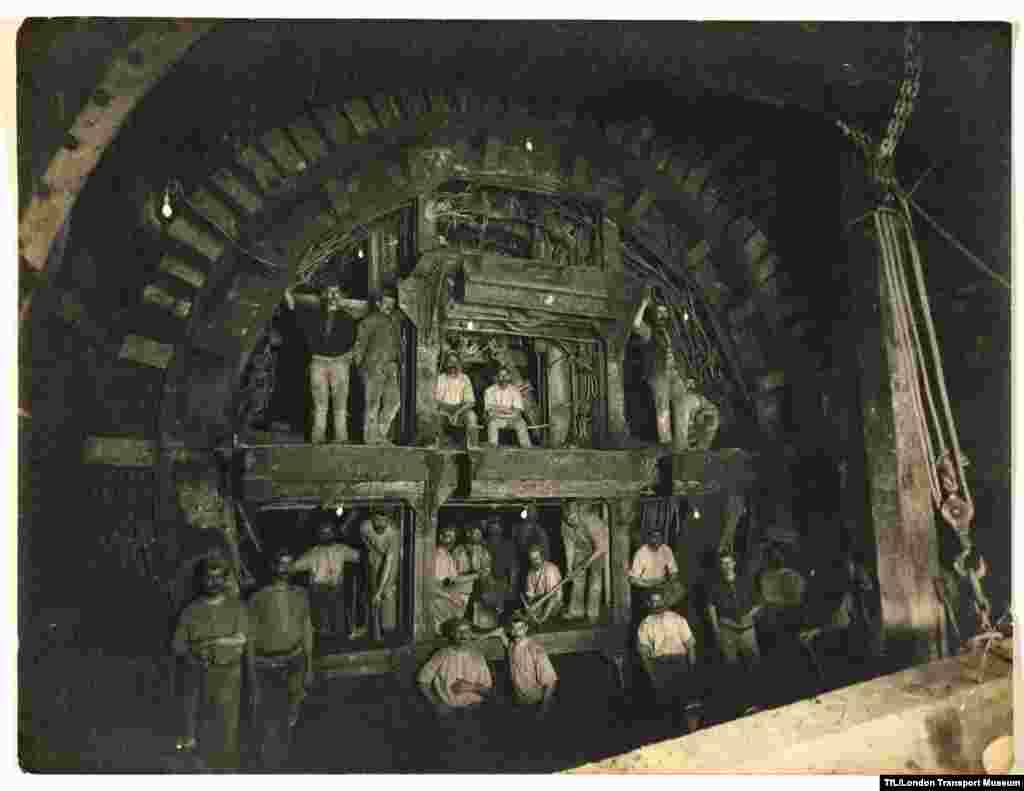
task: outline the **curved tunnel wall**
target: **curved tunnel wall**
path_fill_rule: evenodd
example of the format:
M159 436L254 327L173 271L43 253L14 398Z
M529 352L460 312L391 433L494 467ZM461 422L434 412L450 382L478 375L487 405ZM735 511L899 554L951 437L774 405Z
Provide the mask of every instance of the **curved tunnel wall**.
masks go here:
M71 538L89 568L119 567L134 589L141 575L161 580L156 594L173 597L175 564L195 536L182 529L173 493L174 467L224 428L225 406L247 353L280 296L287 277L267 278L253 271L223 233L294 268L297 257L316 236L340 224L364 221L455 173L487 174L570 190L602 199L616 223L687 267L719 312L752 390L789 383L792 394L811 381L842 390L842 383L821 373L822 359L807 353L805 340L816 329L807 302L768 238L738 205L749 191L729 171L744 149L742 139L710 150L695 141L659 136L648 120L596 123L567 111L549 119L507 97L441 91L431 94L355 97L337 106L324 107L260 135L188 194L199 212L181 211L146 249L145 260L115 261L75 258L67 276L39 293L26 334L31 364L26 392L33 416L22 436L30 469L23 482L23 519L30 524L59 523L58 504L39 495L59 479L80 488L95 527ZM125 289L112 317L89 313L86 270L107 271L130 266L145 273L141 288ZM40 595L36 604L68 596L47 584L40 542L26 541L23 556L39 579L25 584ZM122 460L118 469L81 464L92 453L98 461L110 450ZM523 157L522 136L533 138L536 156ZM38 246L45 237L45 229L25 230ZM809 420L793 431L811 433Z

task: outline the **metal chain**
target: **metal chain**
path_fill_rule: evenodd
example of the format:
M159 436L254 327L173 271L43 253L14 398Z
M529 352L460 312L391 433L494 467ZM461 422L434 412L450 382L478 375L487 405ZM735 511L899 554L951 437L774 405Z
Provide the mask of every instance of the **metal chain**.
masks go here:
M923 57L921 47L922 34L919 25L912 23L907 23L904 39L904 76L900 84L896 101L883 138L876 148L874 140L868 133L837 118L836 124L845 136L864 154L872 179L888 190L896 189L897 183L893 159L896 147L912 115L920 88L920 79L923 68Z

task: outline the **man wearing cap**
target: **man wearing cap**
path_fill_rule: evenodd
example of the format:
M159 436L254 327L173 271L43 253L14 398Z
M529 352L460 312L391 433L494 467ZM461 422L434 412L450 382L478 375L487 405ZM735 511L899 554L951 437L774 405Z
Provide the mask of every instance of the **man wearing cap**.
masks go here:
M373 302L374 308L369 315L360 322L353 351L353 361L360 368L365 387L365 399L364 442L369 445L376 444L389 444L388 436L393 422L400 408L399 372L401 349L401 314L396 310L398 295L396 289L387 286Z
M456 537L456 532L453 526L445 526L438 529L437 544L435 551L434 576L430 605L436 634L440 634L444 624L454 618L462 618L466 611L473 585L477 577L476 573L461 574L453 554Z
M644 296L632 323L632 331L645 345L645 376L654 396L658 442L667 445L671 444L676 451L707 450L712 443L719 424L718 409L712 402L695 391L693 380L688 377L685 367L674 351L670 330L669 308L663 304L654 304L652 291L648 291ZM690 430L696 419L700 421L699 437L695 435L691 443ZM652 303L655 309L645 322L645 316Z
M308 598L302 589L288 583L293 558L287 550L280 550L275 554L272 567L273 581L253 594L248 603L251 648L253 654L254 674L251 682L258 691L259 704L254 713L254 719L259 735L260 753L264 769L280 769L287 758L290 732L298 719L300 707L313 677L313 631Z
M398 595L398 571L400 552L400 532L391 517L383 508L373 508L370 517L361 524L360 534L366 547L368 562L369 628L371 639L381 640L385 633L394 631L397 625Z
M318 545L309 549L291 564L292 573L305 571L310 573L310 594L313 620L317 633L323 635L346 635L348 630L346 605L344 598L345 565L360 562L362 558L362 551L335 540L333 517L325 513L318 528Z
M586 570L580 572L573 578L566 619L580 619L585 617L592 622L599 620L601 612L605 577L605 563L602 558L606 559L609 546L608 525L596 514L584 508L580 501L571 501L566 506L562 529L568 575L586 565Z
M493 678L486 661L472 640L472 626L463 618L454 618L445 623L445 632L452 644L436 651L419 672L417 679L419 687L440 718L446 719L462 710L476 708L493 694Z
M534 712L539 719L545 717L551 709L558 680L558 676L546 651L541 644L527 636L529 629L528 617L521 611L516 611L510 617L506 626L506 632L501 636L506 649L515 702L527 711Z
M520 447L531 448L532 444L524 417L524 402L521 389L512 383L513 378L511 369L505 364L498 369L496 382L486 389L484 395L484 407L487 420L488 443L494 447L498 446L499 431L503 428L510 428L515 430Z
M650 679L657 703L660 707L670 707L676 718L693 697L691 678L696 666L697 656L696 641L688 623L683 616L669 609L667 601L659 590L651 590L647 596L648 615L641 621L637 634L637 645L641 663Z
M645 532L645 543L640 546L634 554L628 575L631 584L636 587L650 591L657 589L662 595L664 603L671 608L677 604L683 593L683 588L680 583L678 566L672 549L663 542L661 529L651 526Z
M312 356L309 368L309 379L313 405L313 418L311 432L311 443L325 442L328 410L329 403L333 403L334 441L348 442L347 409L353 344L356 336L355 321L346 309L344 293L338 285L329 285L318 294L295 294L289 289L285 289L285 302L289 309L296 312L297 321L305 337Z
M453 351L449 351L445 356L443 369L438 375L435 386L435 400L441 424L440 429L443 433L447 425L464 428L466 433L466 443L469 448L476 447L478 443L478 424L475 408L476 402L472 384L469 378L463 371L458 355Z
M180 749L193 750L198 746L207 766L224 769L237 768L239 761L239 742L238 738L243 657L251 664L251 655L248 650L249 628L247 608L238 598L227 593L228 565L220 556L210 556L202 562L203 594L182 612L174 634L172 645L173 653L186 661L185 707L186 733Z
M543 547L539 545L534 545L529 548L527 555L529 567L526 579L525 597L533 619L537 623L543 623L563 609L563 592L560 587L553 595L547 597L542 604L535 604L542 598L553 592L562 583L562 576L557 566L545 558Z

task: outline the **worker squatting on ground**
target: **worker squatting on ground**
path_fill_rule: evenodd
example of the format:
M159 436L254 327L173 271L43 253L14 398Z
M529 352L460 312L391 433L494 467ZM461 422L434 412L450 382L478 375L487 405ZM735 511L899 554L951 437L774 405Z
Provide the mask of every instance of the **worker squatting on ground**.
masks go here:
M648 591L659 590L667 607L672 607L679 603L686 591L680 579L678 566L672 549L663 542L662 531L656 527L649 527L644 534L645 542L634 553L628 574L631 585L640 589Z
M501 637L506 648L509 671L512 683L515 702L523 712L533 714L538 718L544 718L550 711L558 681L558 676L544 647L538 642L528 637L529 625L528 615L521 611L514 611L508 620L505 632Z
M449 426L465 430L467 448L472 448L478 445L479 426L475 410L476 400L471 380L462 370L461 361L456 353L449 351L445 356L443 370L438 374L435 386L435 400L439 418L438 441Z
M563 609L563 590L559 587L562 582L562 574L553 562L546 560L543 548L539 545L533 545L528 550L527 557L529 570L526 577L525 598L535 623L544 623ZM542 597L547 597L541 602Z
M453 619L463 617L468 606L474 583L478 575L474 572L461 574L453 554L456 537L455 527L445 526L438 529L437 544L435 551L434 576L432 590L430 596L430 607L436 635L441 633L443 625Z
M645 343L645 376L654 396L658 440L660 444L672 445L675 451L708 450L713 442L720 423L719 410L715 404L695 390L693 380L688 378L686 371L674 350L669 328L669 308L664 305L656 305L652 315L645 321L648 308L653 302L653 296L649 291L644 297L634 317L631 330Z
M445 720L464 710L477 707L493 694L493 679L485 658L474 643L472 628L467 620L455 617L445 623L444 628L451 644L436 651L419 672L417 679L418 685L440 719Z
M735 559L731 553L723 552L719 556L719 578L710 586L707 615L731 678L729 687L739 694L752 692L749 676L761 662L755 626L756 617L763 607L753 582L748 577L737 575ZM741 700L750 700L749 696L741 696Z
M311 686L313 678L313 631L307 594L301 588L288 584L293 558L286 550L280 550L275 555L272 567L273 581L253 594L248 601L250 636L254 673L251 680L256 700L253 718L260 748L261 763L265 769L280 769L287 760L291 731L298 719L306 688Z
M494 447L498 446L499 431L505 427L515 430L520 447L529 448L533 446L524 417L524 401L521 389L513 384L513 375L511 369L505 364L498 369L496 382L486 389L484 395L484 406L487 423L488 443Z
M285 301L288 308L296 313L297 321L304 334L312 356L309 367L309 381L313 406L311 443L325 442L329 405L332 405L334 442L348 442L347 409L353 346L356 335L356 322L346 309L346 296L338 285L329 285L318 294L295 294L289 289L285 289Z
M211 556L202 563L203 594L182 611L172 642L173 653L185 660L184 698L185 734L179 745L179 749L191 751L197 748L209 768L231 769L239 766L239 724L243 657L249 661L251 674L251 652L247 649L249 632L247 608L237 597L227 594L228 564L222 557Z
M637 647L641 663L650 680L658 708L671 711L677 722L688 705L692 704L697 696L694 682L697 657L697 644L687 620L681 615L669 609L666 599L659 590L651 590L647 597L648 613L640 623L637 634ZM695 724L691 722L690 727L694 730Z
M369 445L388 444L392 424L400 408L401 403L399 378L401 349L401 314L396 310L398 296L396 288L390 287L384 289L378 297L373 300L373 310L359 324L353 351L353 361L360 369L365 388L364 442Z
M335 539L333 517L328 514L324 516L318 528L318 545L309 549L292 563L291 572L309 572L311 577L310 592L313 622L318 635L345 636L353 624L349 624L348 606L345 600L345 565L361 562L362 552Z
M571 620L585 617L592 622L600 619L606 580L606 562L609 545L609 533L607 523L595 513L585 510L581 502L573 501L567 504L562 529L568 574L573 574L586 565L573 580L566 617Z
M368 567L368 612L370 639L379 640L387 633L393 632L397 626L398 604L398 579L401 534L393 519L384 509L373 508L369 519L364 521L360 528L360 534L367 551Z

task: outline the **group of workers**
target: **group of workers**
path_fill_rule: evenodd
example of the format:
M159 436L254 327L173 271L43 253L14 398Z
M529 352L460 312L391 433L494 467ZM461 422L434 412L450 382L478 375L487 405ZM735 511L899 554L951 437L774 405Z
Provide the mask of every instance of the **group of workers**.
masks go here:
M177 747L184 752L194 752L201 743L203 759L210 768L232 768L238 765L243 666L248 679L261 762L265 768L280 768L287 756L291 730L297 722L302 701L313 678L314 640L330 637L357 637L368 632L371 639L380 640L397 627L400 531L387 508L372 508L359 527L362 549L338 540L332 515L325 515L317 529L317 543L298 556L282 548L271 557L271 581L243 599L233 581L231 564L218 552L202 559L200 595L184 609L178 621L172 644L173 652L184 660L184 734ZM345 580L360 578L347 572L356 564L365 564L365 591L354 588L355 595L347 598ZM367 626L357 627L356 598L363 602ZM308 587L294 585L295 576L308 573ZM339 531L344 531L360 513L354 509Z
M579 500L566 503L562 516L561 531L567 568L565 576L553 560L550 536L540 523L536 506L527 506L524 520L516 526L514 537L507 537L499 515L493 514L482 523L475 522L465 526L463 542L456 545L458 530L451 524L442 525L438 531L430 605L435 632L441 635L444 624L452 619L466 617L478 629L493 629L510 612L520 609L529 622L540 625L558 616L568 621L584 619L594 623L600 619L608 584L608 526L602 516ZM565 597L566 586L571 594Z
M388 444L392 424L400 409L401 314L396 310L399 295L393 286L385 287L371 300L371 311L357 322L356 316L362 311L362 303L349 299L339 284L325 286L318 294L285 292L285 303L295 314L310 351L309 382L313 405L311 441L319 444L326 440L328 412L333 415L334 442L348 443L348 409L350 374L353 365L360 371L365 390L364 444Z
M173 651L186 660L185 704L186 730L179 748L194 751L198 741L209 766L236 767L244 667L247 671L263 767L280 768L313 671L314 636L357 634L354 606L344 595L345 567L365 561L368 582L364 603L370 636L378 639L396 628L400 531L388 511L374 508L360 526L361 548L337 541L331 520L318 526L319 543L297 557L284 549L273 555L271 581L243 600L229 586L230 566L221 556L209 557L203 567L202 594L183 611L174 636ZM419 671L418 684L442 723L460 723L483 702L496 698L494 677L481 649L485 639L496 638L505 643L514 711L546 716L553 704L558 675L541 642L527 635L553 621L600 620L608 589L609 529L598 504L572 500L564 506L558 534L564 546L565 572L551 559L551 536L533 505L507 536L499 514L466 525L461 543L452 524L439 527L428 607L436 634L448 640ZM761 657L758 632L788 628L820 674L815 646L840 633L844 643L829 649L851 654L869 638L871 578L852 557L845 558L840 595L822 618L794 617L779 592L796 575L777 545L767 547L765 563L756 575L740 573L732 551L722 550L712 577L701 586L702 597L689 595L674 554L658 527L648 526L627 570L640 617L634 622L633 645L657 705L676 724L691 730L698 726L702 703L712 685L750 710L759 696L755 684ZM700 631L717 647L722 663L707 662L712 653L697 644ZM710 630L692 628L685 614L699 612ZM309 589L293 585L294 575L309 572Z
M360 320L355 318L365 310L361 302L349 299L339 284L332 284L314 294L285 291L285 303L295 314L310 351L309 383L313 406L311 442L326 442L329 414L333 415L333 440L340 443L348 443L348 405L351 370L353 365L359 370L365 387L364 444L388 444L392 424L400 409L401 315L397 308L397 289L388 286L371 300L371 311ZM658 442L680 451L700 451L710 449L720 425L719 408L699 391L673 345L669 306L655 303L652 292L646 293L629 327L643 353L644 375L654 398ZM500 360L494 383L484 389L482 419L473 385L454 349L446 351L435 383L434 392L439 437L454 428L464 433L467 448L478 447L480 427L485 428L489 446L498 446L501 429L513 431L521 448L533 447L526 411L527 384L508 360Z

